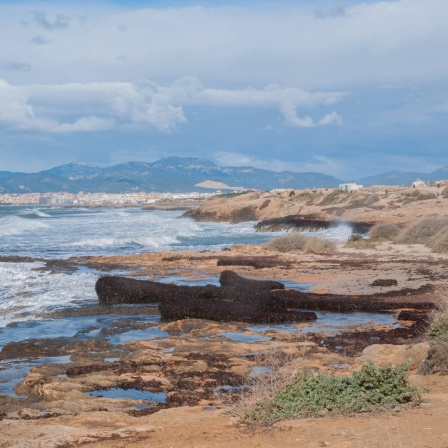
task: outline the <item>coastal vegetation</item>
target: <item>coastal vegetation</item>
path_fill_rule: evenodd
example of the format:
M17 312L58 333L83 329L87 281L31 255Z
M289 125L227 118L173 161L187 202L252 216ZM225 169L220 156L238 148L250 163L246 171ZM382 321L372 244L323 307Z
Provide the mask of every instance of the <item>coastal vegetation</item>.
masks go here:
M430 374L440 372L444 374L448 373L448 297L442 294L439 306L441 310L435 316L426 337L430 345L427 357L420 369L421 373Z
M391 241L395 239L398 235L402 229L398 225L390 223L380 223L382 224L377 224L372 227L369 231L369 238L376 241L381 240Z
M442 190L442 197L448 199L448 186L446 187Z
M388 241L397 244L404 244L408 245L415 244L422 244L430 248L436 253L448 253L448 217L431 216L422 218L416 221L414 221L403 227L397 225L392 223L383 223L374 225L369 231L368 238L353 238L347 242L346 247L361 249L375 249L377 244Z
M304 235L299 232L293 232L273 239L264 245L266 249L278 252L293 252L302 251L310 253L332 255L336 250L336 243L332 240Z
M408 365L402 365L395 368L390 365L383 367L375 366L372 362L362 366L360 370L344 376L306 371L297 375L287 385L283 379L275 380L271 378L275 373L266 375L265 386L254 388L247 396L243 395L242 401L247 400L246 406L240 403L236 407L244 421L269 424L279 420L297 417L317 417L327 415L339 415L400 409L420 403L420 394L417 388L410 385L406 376ZM272 397L267 398L265 389L269 386L278 388L271 392Z
M434 239L439 232L447 228L448 228L448 217L438 217L434 216L432 217L425 217L409 224L399 233L395 239L395 242L401 244L423 244L435 248Z

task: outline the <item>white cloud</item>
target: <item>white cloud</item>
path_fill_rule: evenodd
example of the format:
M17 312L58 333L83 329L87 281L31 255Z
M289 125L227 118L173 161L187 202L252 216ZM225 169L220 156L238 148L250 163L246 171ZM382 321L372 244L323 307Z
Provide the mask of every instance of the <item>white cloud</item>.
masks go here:
M112 129L114 125L114 121L111 119L106 119L94 116L90 116L86 117L83 117L77 120L73 123L64 123L56 125L47 130L54 132L63 133L76 132L82 132L103 131Z
M338 125L342 124L342 117L334 111L326 115L320 120L319 121L319 125L322 126L332 125L333 124Z
M182 107L189 106L271 108L276 108L284 115L285 124L298 127L315 127L313 119L308 116L301 118L297 116L297 109L308 109L318 106L332 105L343 100L347 94L340 92L309 92L295 88L281 88L273 85L260 89L212 89L204 87L196 78L184 78L164 86L148 80L142 80L137 83L117 83L111 82L97 83L52 85L31 85L13 86L4 81L0 85L1 122L15 129L25 129L52 132L83 132L109 130L114 127L122 129L151 128L164 132L173 131L177 126L188 122ZM67 109L77 118L71 122L64 122ZM338 115L333 112L320 121L335 121Z
M39 2L39 11L33 11L28 2L2 2L0 25L1 35L15 37L0 39L0 65L8 63L4 58L12 54L19 62L29 64L32 69L29 73L18 73L10 82L63 84L75 81L86 83L149 78L159 80L177 79L192 74L212 85L265 85L275 82L308 90L337 90L351 84L404 84L446 79L448 72L448 59L440 57L448 37L448 1L442 0L351 1L335 6L333 1L319 2L320 11L304 2L282 1L253 6L233 6L150 8L119 8L110 4L95 2ZM30 40L43 31L51 34L52 42L47 45L29 45ZM25 19L27 26L19 24Z
M57 14L53 20L49 18L44 11L37 10L33 12L33 18L36 24L40 26L49 30L65 29L69 27L69 21L68 17L63 14Z
M298 162L294 162L275 159L261 159L257 157L250 156L235 152L217 151L214 155L215 160L222 166L252 166L257 168L277 171L316 172L324 173L335 176L339 175L342 170L340 165L334 161L326 157L319 155L314 155L310 161Z

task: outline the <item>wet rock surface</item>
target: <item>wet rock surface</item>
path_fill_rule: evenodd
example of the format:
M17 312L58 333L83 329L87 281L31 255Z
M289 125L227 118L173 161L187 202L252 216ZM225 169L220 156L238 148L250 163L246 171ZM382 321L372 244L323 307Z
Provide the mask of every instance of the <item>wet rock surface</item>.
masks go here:
M235 269L242 278L270 279L317 282L321 294L279 289L262 291L274 297L273 303L290 312L300 304L310 309L357 310L369 308L376 310L404 310L400 326L373 324L348 325L333 333L323 327L317 332L306 332L321 321L282 325L271 324L262 334L254 326L243 323L188 319L157 323L150 327L137 322L134 327L141 330L140 340L111 346L100 339L70 342L63 338L24 341L9 345L1 356L3 360L21 356L66 356L70 354L70 363L35 365L14 390L22 396L0 396L0 432L4 446L25 445L31 447L80 446L87 445L115 447L126 446L235 446L292 446L298 443L311 447L328 440L333 446L348 447L360 446L372 424L372 416L328 419L290 421L279 424L280 431L259 434L242 432L224 412L228 403L253 383L252 371L266 373L284 367L293 375L303 369L344 374L370 360L383 365L392 362L409 362L413 370L427 356L419 321L425 319L436 306L434 287L424 286L432 277L439 285L446 280L446 262L433 259L425 261L425 273L422 269L423 262L408 258L379 260L371 257L355 257L350 253L347 257L319 258L285 256L282 264L272 267L256 267L249 264L235 264ZM149 278L157 278L176 268L174 276L190 272L182 267L188 265L192 275L199 270L204 277L218 276L222 271L216 265L219 257L241 257L249 259L258 253L251 247L245 250L240 248L218 253L208 252L191 254L143 254L132 259L108 260L103 266L116 265L136 269L144 265ZM431 388L422 408L397 414L393 425L405 414L418 420L405 420L405 427L424 428L445 428L447 409L434 392L448 391L448 384L439 386L445 377L426 376L421 378L414 375L414 383ZM386 269L394 270L393 277L407 288L376 293L367 287ZM96 306L85 310L72 310L73 315L90 315L101 310L105 314L148 313L158 307L108 307ZM115 389L167 395L164 402L125 398L106 398L106 392ZM130 324L120 320L102 331L115 335L127 330ZM391 417L378 414L374 418L386 426ZM301 361L299 370L295 370L287 363L292 359ZM406 444L400 438L398 446L415 446L415 436ZM154 327L161 332L159 336L144 338ZM275 365L270 364L273 354L285 361ZM336 275L349 280L326 281ZM359 295L362 286L372 293ZM94 391L104 397L88 395ZM388 429L389 436L397 430Z
M312 320L317 318L313 312L292 312L283 307L281 301L276 300L271 291L285 289L281 282L247 279L231 271L222 271L220 278L220 287L212 285L200 286L182 286L142 280L136 280L113 276L100 278L97 282L95 288L101 305L149 303L158 303L162 319L169 321L190 318L208 319L219 321L258 322L279 322Z
M315 215L311 214L309 215L290 215L282 217L269 219L260 221L255 226L256 231L265 231L300 230L315 231L318 230L327 229L338 224L329 220L320 219L320 215ZM366 233L372 225L371 223L355 222L347 222L348 225L352 226L354 233Z
M398 285L398 281L395 279L377 279L373 281L370 286L377 287L375 286L384 287L396 286Z

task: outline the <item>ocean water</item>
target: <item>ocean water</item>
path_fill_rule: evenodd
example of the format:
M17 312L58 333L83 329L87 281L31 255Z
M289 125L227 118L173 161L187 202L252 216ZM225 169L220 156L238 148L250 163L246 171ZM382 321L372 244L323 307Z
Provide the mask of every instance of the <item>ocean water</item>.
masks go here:
M29 340L51 338L75 340L84 340L102 338L114 346L140 339L162 339L167 336L165 332L158 330L157 323L160 317L151 313L135 314L136 306L123 313L114 308L110 314L106 314L97 307L97 299L94 287L96 280L104 273L75 264L75 270L53 262L80 256L123 255L155 251L207 250L220 249L233 245L263 243L280 233L255 233L253 222L237 224L221 223L198 223L188 218L183 218L181 212L145 211L138 209L77 209L0 206L0 352L5 345ZM43 357L37 353L24 359L20 352L11 359L0 361L0 394L15 396L14 386L24 378L33 366L46 362L72 362L67 357L53 358ZM314 234L341 241L346 241L352 232L349 226L341 225ZM190 280L174 274L163 280L191 284ZM270 339L261 334L251 337L255 340ZM305 288L310 286L290 283L289 287ZM217 279L205 278L201 281L216 283ZM60 312L57 318L52 317L52 312ZM126 272L112 272L124 275L130 274Z
M13 322L39 318L45 313L97 303L94 285L101 273L83 268L75 271L51 270L46 268L45 260L66 259L79 256L121 255L155 251L205 250L220 249L232 245L262 243L280 234L267 232L255 233L253 221L238 224L220 223L198 223L191 219L182 217L182 211L143 211L137 208L118 209L49 208L0 206L0 257L17 256L30 258L25 261L13 262L0 259L0 329ZM346 240L352 231L349 226L343 224L315 234L342 241Z

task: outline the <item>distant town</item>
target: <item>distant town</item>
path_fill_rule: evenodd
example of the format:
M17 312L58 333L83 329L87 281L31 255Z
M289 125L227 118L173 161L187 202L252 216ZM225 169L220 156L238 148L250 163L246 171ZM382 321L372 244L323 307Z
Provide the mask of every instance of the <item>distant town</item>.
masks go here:
M154 203L158 200L169 199L177 200L188 199L199 199L211 197L221 193L220 192L204 193L195 192L187 193L163 193L147 192L115 194L95 193L87 193L81 192L74 194L63 192L58 193L35 193L13 194L4 194L0 195L0 205L31 205L54 206L111 206L142 205Z
M149 205L161 200L176 200L205 199L224 194L220 189L210 192L170 193L147 192L123 193L117 194L80 192L75 194L66 192L50 193L28 193L0 194L0 205L15 205L66 206L82 207L83 206L91 207L126 206L134 206ZM432 182L425 182L418 179L412 183L410 187L386 187L389 188L412 189L438 188L448 185L448 180L443 180ZM348 192L353 192L361 190L368 192L376 191L379 186L365 187L356 183L341 183L338 188ZM229 193L240 194L243 192L256 191L261 191L253 188L244 191L238 190ZM278 189L269 190L273 192L290 191L291 189Z

